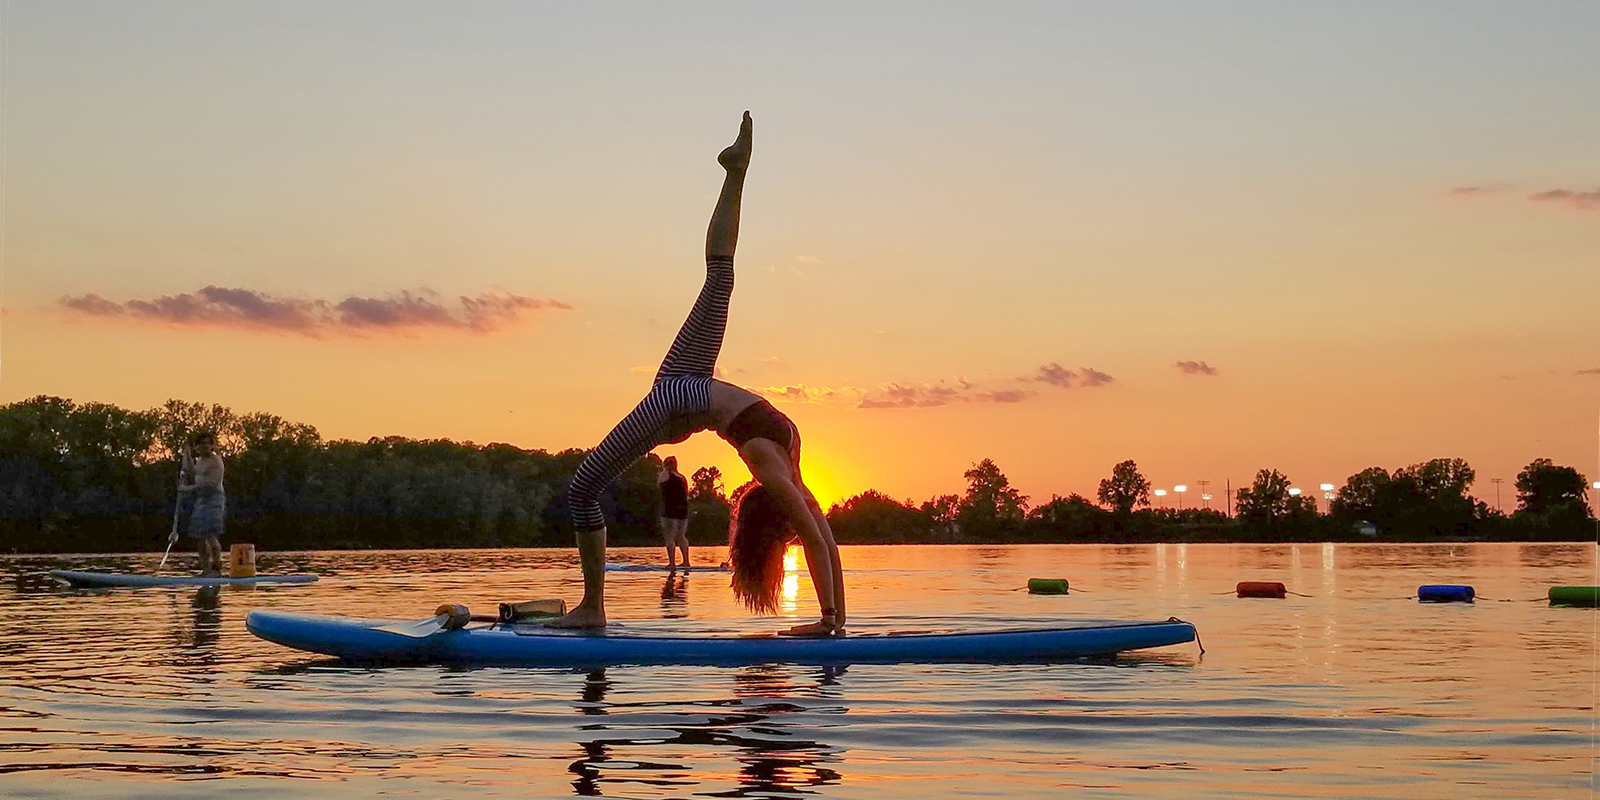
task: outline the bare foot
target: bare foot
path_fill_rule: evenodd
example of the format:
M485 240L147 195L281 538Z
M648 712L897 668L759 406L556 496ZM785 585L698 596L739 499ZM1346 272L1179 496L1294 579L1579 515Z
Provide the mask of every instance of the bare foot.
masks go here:
M567 614L547 622L545 627L568 629L597 629L606 627L607 619L604 610L585 607L580 605Z
M747 169L751 154L752 144L752 122L749 112L745 111L735 143L724 149L718 156L718 161L728 172L742 172Z
M845 636L845 632L843 628L836 627L831 621L821 620L817 622L796 626L780 632L780 636L809 637L819 638L824 637Z

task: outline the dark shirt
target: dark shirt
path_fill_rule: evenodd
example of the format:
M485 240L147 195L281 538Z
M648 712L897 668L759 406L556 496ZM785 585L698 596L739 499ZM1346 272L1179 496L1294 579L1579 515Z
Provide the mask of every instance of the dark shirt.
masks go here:
M681 474L673 474L660 484L663 510L661 516L668 519L683 520L688 519L687 481Z

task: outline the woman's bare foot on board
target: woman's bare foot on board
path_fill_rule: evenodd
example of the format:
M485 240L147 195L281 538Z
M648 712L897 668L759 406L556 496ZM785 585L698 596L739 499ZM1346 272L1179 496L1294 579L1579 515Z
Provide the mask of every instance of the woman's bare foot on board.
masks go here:
M835 625L831 620L824 619L816 622L797 626L780 632L779 635L783 636L820 638L841 636L845 635L844 629Z
M607 620L604 610L579 606L567 614L545 623L545 627L565 629L599 629L607 626Z

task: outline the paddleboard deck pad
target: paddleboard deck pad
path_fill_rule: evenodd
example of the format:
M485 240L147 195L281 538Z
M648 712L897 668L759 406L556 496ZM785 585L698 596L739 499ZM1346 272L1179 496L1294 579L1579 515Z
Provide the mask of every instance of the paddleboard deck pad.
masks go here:
M801 638L766 635L667 635L614 626L600 631L568 631L521 624L475 625L416 638L377 629L397 621L256 610L247 615L247 627L255 636L287 647L354 661L412 663L510 664L536 666L631 664L692 664L731 665L757 663L843 664L856 663L1006 663L1060 660L1186 643L1196 640L1194 625L1176 619L1160 622L1087 622L1046 629L977 632L856 634L833 638Z
M605 566L606 571L625 572L669 572L668 566L663 564L643 564L612 562L607 562ZM729 567L717 565L696 565L688 567L679 566L676 571L681 572L687 571L696 572L729 572Z
M282 583L306 583L318 581L318 576L312 574L264 575L241 578L224 577L172 576L64 570L52 570L49 574L74 586L82 588L107 587L199 586L231 586Z

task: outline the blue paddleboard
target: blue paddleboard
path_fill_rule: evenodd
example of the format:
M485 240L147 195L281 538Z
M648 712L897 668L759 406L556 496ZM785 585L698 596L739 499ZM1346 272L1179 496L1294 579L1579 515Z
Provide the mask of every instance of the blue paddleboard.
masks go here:
M164 586L204 586L251 585L265 583L306 583L318 580L317 575L307 574L275 575L260 575L247 578L151 575L63 570L53 570L49 574L76 587L141 587Z
M728 665L773 662L809 664L974 662L997 663L1064 659L1185 643L1196 640L1193 624L1174 620L1159 622L1082 622L1046 629L956 633L857 634L834 638L801 638L770 636L647 635L618 626L598 631L561 631L530 625L483 624L416 637L378 629L396 624L396 620L364 619L256 610L247 615L247 627L254 635L286 647L359 661L519 664L523 665L684 664Z

